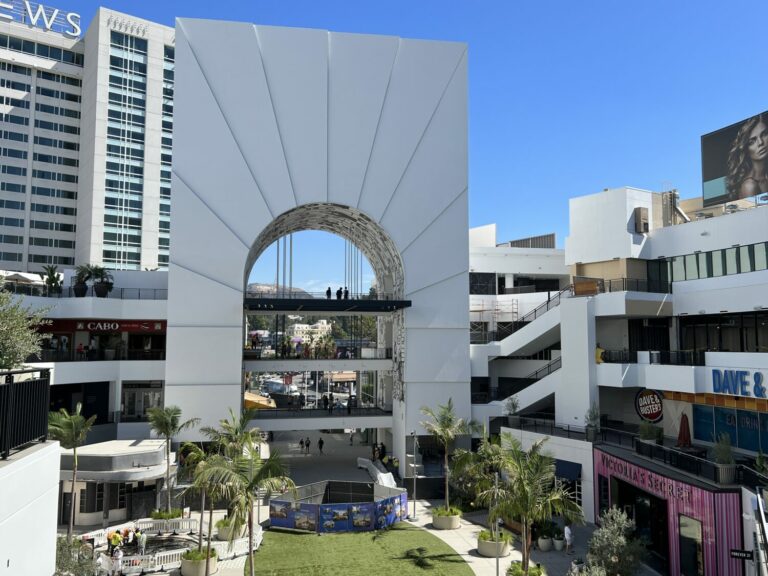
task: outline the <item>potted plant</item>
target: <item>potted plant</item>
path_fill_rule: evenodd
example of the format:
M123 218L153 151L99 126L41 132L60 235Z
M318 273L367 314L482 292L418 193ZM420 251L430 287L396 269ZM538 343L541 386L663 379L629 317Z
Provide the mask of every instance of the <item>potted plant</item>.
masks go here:
M243 525L236 526L229 517L221 518L216 524L217 529L218 527L217 540L228 541L233 539L233 532L234 534L234 539L242 537L245 526Z
M649 445L655 444L662 445L663 443L663 429L644 420L639 426L638 433L638 443L636 447L637 452L643 455L650 455L652 449Z
M57 265L46 265L42 267L45 272L39 273L40 278L42 279L46 287L46 295L49 296L62 293L62 281L59 275Z
M205 576L206 572L206 560L210 558L210 565L208 573L211 574L215 573L217 569L217 558L215 549L211 547L209 557L204 549L199 551L195 549L188 550L182 555L181 566L181 572L182 576Z
M461 510L455 507L445 507L441 506L432 509L433 523L433 527L438 530L452 530L460 528Z
M595 442L597 439L597 435L599 431L600 417L600 412L597 403L593 402L590 408L585 413L586 438L588 442Z
M525 576L525 573L522 562L518 561L513 561L510 565L506 572L507 576ZM527 572L528 576L547 576L545 569L540 565L530 565Z
M508 413L507 417L508 419L508 426L514 428L519 427L520 418L517 414L519 407L519 400L516 395L508 397L505 403L505 407Z
M557 526L553 531L553 541L554 547L556 551L563 551L565 543L564 537L564 533L562 529Z
M75 272L73 290L75 297L83 297L86 295L88 287L86 282L92 278L91 265L80 265L76 267Z
M718 437L713 449L715 462L718 469L718 482L721 484L731 484L735 482L736 470L735 461L733 455L730 434L724 433Z
M499 529L499 534L495 535L488 530L483 530L479 532L477 550L481 556L493 558L498 557L507 557L510 553L511 547L513 540L513 536L509 532L505 532Z
M552 536L552 526L550 521L543 522L538 525L538 538L537 542L539 549L543 552L547 552L551 550L553 545Z
M114 284L112 275L108 270L101 266L92 266L92 276L94 292L97 297L104 298L112 291Z

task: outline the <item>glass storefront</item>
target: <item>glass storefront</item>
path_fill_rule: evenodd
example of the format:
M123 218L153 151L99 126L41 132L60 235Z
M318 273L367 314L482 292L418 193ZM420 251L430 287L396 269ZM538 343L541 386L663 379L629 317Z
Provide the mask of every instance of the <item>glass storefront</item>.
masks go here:
M704 576L704 563L702 543L702 522L680 513L679 518L680 575L683 576Z
M732 445L741 449L756 452L768 452L768 414L732 408L718 407L706 405L694 404L692 408L693 424L693 439L709 442L716 442L721 435L726 434L730 437Z
M146 421L148 417L148 413L150 409L163 406L163 381L155 381L130 382L127 381L122 383L121 421Z

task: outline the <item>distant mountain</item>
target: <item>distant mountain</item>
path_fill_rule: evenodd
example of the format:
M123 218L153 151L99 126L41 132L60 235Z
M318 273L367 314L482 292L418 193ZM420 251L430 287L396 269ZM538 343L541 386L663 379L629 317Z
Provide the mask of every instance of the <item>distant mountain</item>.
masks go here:
M302 289L294 287L290 288L286 286L278 285L276 291L276 286L273 284L255 283L247 284L247 291L250 292L266 294L272 295L276 293L288 295L292 298L313 298L314 296Z

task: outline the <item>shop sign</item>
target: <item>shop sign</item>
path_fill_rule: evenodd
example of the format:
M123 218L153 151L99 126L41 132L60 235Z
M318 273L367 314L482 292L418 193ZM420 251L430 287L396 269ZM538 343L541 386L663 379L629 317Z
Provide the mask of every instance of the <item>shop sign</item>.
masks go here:
M7 1L0 1L0 21L11 21L18 20L23 23L38 27L48 31L58 32L72 38L78 38L81 33L81 15L74 12L63 12L57 8L50 8L43 5L25 0Z
M753 560L753 550L748 550L730 549L730 557L732 558L744 560Z
M745 397L764 398L768 398L764 381L764 376L762 372L758 371L727 369L713 368L711 373L712 381L712 391L717 394L724 394Z
M78 320L64 319L51 319L50 324L45 325L45 332L61 333L79 331L84 331L98 333L115 333L120 332L153 334L166 332L167 322L164 320L125 320L103 319Z
M605 453L600 452L600 462L604 470L608 471L613 475L624 479L636 486L644 489L665 499L675 499L688 504L692 502L692 492L689 486L660 475Z
M657 423L661 421L663 417L663 403L661 395L656 391L648 389L639 390L635 399L635 407L638 415L644 420L653 423Z

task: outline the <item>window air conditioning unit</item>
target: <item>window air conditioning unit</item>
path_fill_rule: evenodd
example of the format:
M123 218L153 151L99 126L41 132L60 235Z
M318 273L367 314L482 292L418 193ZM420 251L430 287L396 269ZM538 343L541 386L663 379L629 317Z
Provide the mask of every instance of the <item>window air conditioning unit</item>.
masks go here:
M649 232L649 223L648 208L644 207L636 207L634 210L635 232L639 234L645 234Z

